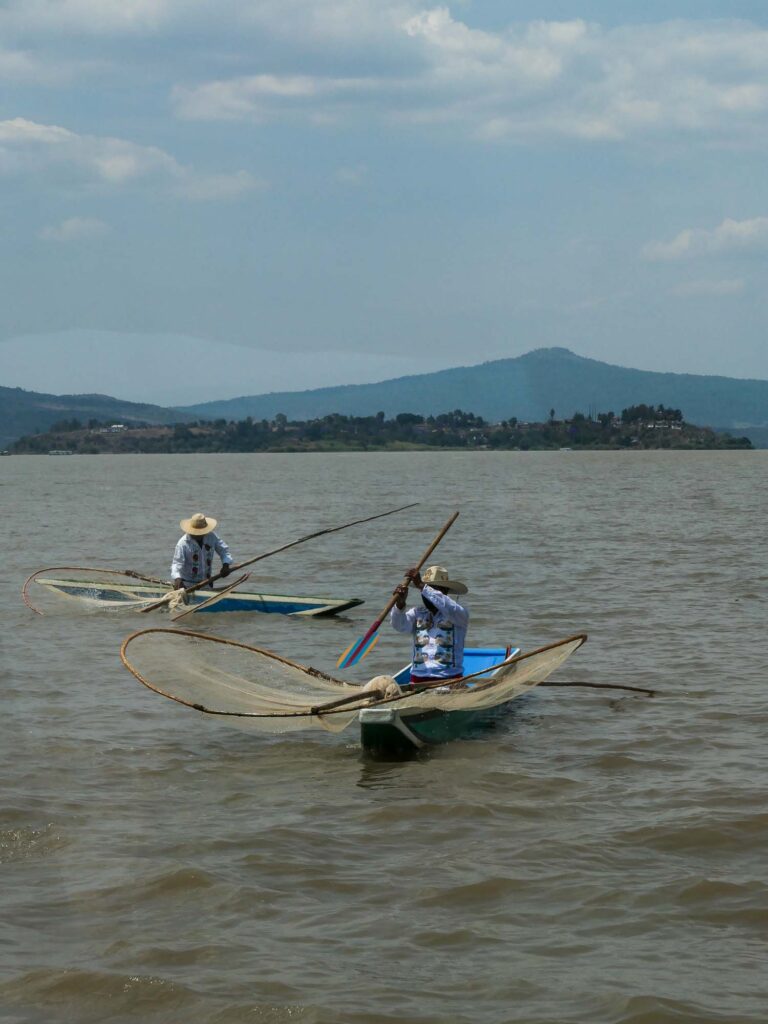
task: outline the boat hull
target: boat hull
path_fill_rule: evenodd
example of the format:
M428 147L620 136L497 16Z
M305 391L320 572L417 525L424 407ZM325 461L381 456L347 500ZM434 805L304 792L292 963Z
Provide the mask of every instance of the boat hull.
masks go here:
M359 717L361 744L365 751L372 754L405 754L467 736L476 731L487 727L506 710L511 702L498 707L473 710L442 711L438 709L421 710L371 707L361 710ZM495 667L521 650L515 647L499 648L470 648L465 650L464 673L468 675L487 670L476 682L481 682L491 677ZM410 663L393 677L401 686L410 682Z
M253 612L311 617L335 615L363 603L360 598L336 599L321 597L302 597L262 593L233 591L218 601L200 610L201 614L225 612ZM36 582L64 597L89 601L93 604L111 608L162 599L170 591L169 587L148 584L106 583L94 581L39 577ZM190 608L207 601L216 591L204 589L189 595L188 604Z
M467 738L474 733L488 728L511 706L511 702L496 708L479 711L428 712L410 715L387 709L364 709L360 714L360 734L362 748L371 754L406 754L461 738Z

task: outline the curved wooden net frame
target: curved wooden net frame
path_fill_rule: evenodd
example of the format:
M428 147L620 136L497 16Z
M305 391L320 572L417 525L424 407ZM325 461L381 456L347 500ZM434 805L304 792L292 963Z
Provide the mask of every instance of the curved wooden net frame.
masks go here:
M382 691L343 681L311 667L301 665L265 649L198 632L160 627L133 633L123 642L120 652L122 663L140 683L158 694L203 713L218 716L270 732L281 732L301 728L320 728L334 732L346 727L362 707L391 705L400 709L479 710L507 702L541 683L587 640L583 633L527 653L512 656L493 669L448 682L437 681L387 697Z
M87 573L95 575L120 576L157 586L168 587L168 581L145 575L132 570L116 570L104 568L77 566L55 566L40 569L31 574L24 582L21 593L24 604L38 615L45 615L44 611L33 602L29 593L30 586L41 576L48 573L70 572ZM128 601L124 602L126 607L145 605L147 600L137 600L134 605ZM156 596L152 600L157 601Z

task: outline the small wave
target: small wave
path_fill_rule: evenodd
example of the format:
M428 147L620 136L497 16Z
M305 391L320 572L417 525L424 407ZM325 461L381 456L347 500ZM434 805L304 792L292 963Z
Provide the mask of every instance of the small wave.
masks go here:
M701 878L689 883L667 885L642 898L638 903L653 906L665 903L682 907L688 918L704 923L731 927L756 929L763 933L768 932L768 888L762 881L736 882Z
M448 806L443 804L424 802L415 802L411 804L398 804L379 807L368 813L365 819L368 824L373 826L400 825L409 822L423 823L425 821L446 823L446 831L450 830L447 826L463 823L490 821L502 816L503 812L497 807L487 804L466 802Z
M26 826L0 829L0 864L18 861L37 856L45 856L66 845L66 841L56 830L54 824L49 824L41 828Z
M195 868L182 868L166 873L139 887L140 895L147 898L184 893L206 890L212 888L215 883L213 877L206 872Z
M627 999L623 1008L616 1015L611 1017L610 1024L743 1024L747 1024L748 1018L710 1010L698 1004L660 997L641 995Z
M200 896L203 892L213 889L216 883L213 877L203 871L190 868L180 868L152 878L134 879L118 885L109 885L81 890L62 896L54 905L61 909L68 910L73 913L82 914L98 909L122 910L144 904L150 905L161 900L173 900L181 897Z
M112 973L92 970L46 970L42 969L23 974L0 985L0 995L11 1005L55 1008L56 1019L77 1020L79 1024L105 1020L105 1007L109 1006L109 1019L117 1019L122 1014L130 1015L130 1019L150 1020L156 1015L165 1020L170 1019L167 1014L188 1011L199 1002L194 992L175 982L151 975L144 976Z
M426 894L414 901L418 906L445 906L447 902L453 908L468 908L498 904L506 898L526 890L530 883L525 879L513 879L496 876L460 886L450 885L438 887L430 887Z
M758 814L741 819L712 819L706 824L699 823L666 825L658 825L620 832L618 838L635 844L666 852L700 852L710 850L732 850L739 851L757 842L764 842L768 837L768 814Z

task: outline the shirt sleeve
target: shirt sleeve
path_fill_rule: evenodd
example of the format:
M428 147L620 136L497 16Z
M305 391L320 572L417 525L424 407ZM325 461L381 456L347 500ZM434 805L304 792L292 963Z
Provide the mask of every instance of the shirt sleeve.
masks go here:
M469 620L469 613L467 609L454 600L448 595L425 584L422 592L425 597L437 608L441 615L448 619L456 625L460 627L466 628Z
M171 565L171 579L183 578L183 543L181 539L176 545Z
M218 535L214 534L215 539L214 544L214 548L216 552L220 557L223 564L233 564L233 559L228 546Z
M390 612L390 623L397 632L404 633L408 633L413 632L413 619L414 621L413 609L405 610L393 606Z

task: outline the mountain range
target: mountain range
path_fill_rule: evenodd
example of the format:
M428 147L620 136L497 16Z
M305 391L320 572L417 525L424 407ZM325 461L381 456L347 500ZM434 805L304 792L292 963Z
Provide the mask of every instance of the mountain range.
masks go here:
M350 415L370 415L380 410L389 416L402 412L436 414L460 408L495 422L515 416L520 420L543 421L553 408L559 418L568 418L575 412L620 412L622 408L642 403L680 408L688 422L728 429L768 426L768 381L645 371L618 366L579 356L564 348L541 348L518 357L372 383L259 395L194 405L185 410L201 418L272 419L281 412L291 419L312 419L334 412Z
M0 447L5 447L23 435L46 432L57 421L77 419L86 425L91 418L106 422L166 424L190 420L194 418L191 414L154 405L129 402L102 395L53 395L0 386Z
M404 411L432 415L461 408L497 422L514 416L523 421L547 420L553 408L558 418L568 418L575 412L617 412L634 404L660 404L681 409L687 422L743 433L760 446L768 445L768 381L646 371L618 366L580 356L564 348L542 348L522 356L366 384L322 388L298 392L279 392L204 403L178 410L120 400L101 395L48 395L0 386L0 447L24 434L40 432L62 419L160 423L181 422L197 419L273 419L279 412L294 420L313 419L332 413L364 416L383 411L388 417Z

